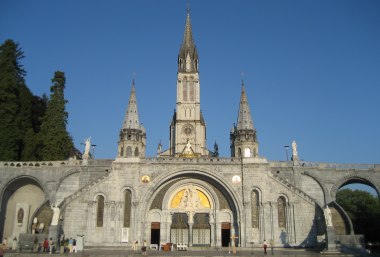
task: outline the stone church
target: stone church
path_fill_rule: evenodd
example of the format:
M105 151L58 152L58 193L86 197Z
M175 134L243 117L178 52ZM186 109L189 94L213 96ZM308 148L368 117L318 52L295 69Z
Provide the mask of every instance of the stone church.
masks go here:
M177 80L176 108L170 124L170 142L168 150L158 146L156 157L146 157L146 131L140 122L135 86L133 81L127 109L119 135L117 159L113 160L92 160L87 147L82 160L72 160L49 162L0 162L1 194L0 231L3 237L14 238L32 234L74 237L84 237L87 246L103 245L112 246L129 246L135 241L156 245L170 243L189 246L224 247L231 245L246 247L261 244L265 239L277 246L316 246L325 240L329 242L336 239L349 245L356 245L360 236L355 235L351 221L347 214L335 201L336 192L340 187L353 182L360 182L371 186L380 192L380 164L343 164L313 163L298 161L297 144L293 141L291 161L284 162L270 161L260 156L257 135L250 109L248 98L242 82L240 101L236 125L231 128L230 135L231 157L219 157L217 144L213 149L207 149L206 138L206 122L201 112L200 93L199 57L193 37L190 16L188 11L182 44L179 50ZM332 214L323 214L327 208Z

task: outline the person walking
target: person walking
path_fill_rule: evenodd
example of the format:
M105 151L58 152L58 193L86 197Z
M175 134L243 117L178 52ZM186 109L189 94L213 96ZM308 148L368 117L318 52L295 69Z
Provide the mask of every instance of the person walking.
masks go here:
M46 252L47 254L49 247L49 243L46 237L43 242L43 252Z
M38 251L38 245L39 241L38 243L38 238L36 235L33 242L34 243L33 250L36 254Z
M267 250L268 244L266 240L264 238L263 247L264 251L264 255L268 254L267 253Z

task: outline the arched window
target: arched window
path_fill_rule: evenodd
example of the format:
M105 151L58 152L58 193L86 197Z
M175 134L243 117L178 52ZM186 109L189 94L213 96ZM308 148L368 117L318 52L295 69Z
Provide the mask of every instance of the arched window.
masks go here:
M278 209L278 225L279 227L284 228L286 227L286 200L284 196L280 196L278 199L277 205Z
M188 87L189 81L186 79L182 85L183 85L183 101L187 101L188 99Z
M131 157L132 155L132 150L130 146L129 145L126 149L126 155L127 157Z
M96 226L99 227L103 227L104 209L104 196L100 195L98 195L97 198L97 204L96 221Z
M139 156L139 152L138 147L136 147L134 152L134 156L137 157Z
M188 87L189 97L189 101L194 101L194 81L192 78L191 81L188 81Z
M132 198L132 194L130 190L125 190L124 193L124 215L123 226L126 227L130 227L131 219L131 210Z
M124 153L124 146L121 146L120 148L120 152L119 156L121 156L122 157Z
M257 191L255 189L251 194L251 203L252 221L252 228L258 228L259 226L259 195Z
M236 157L241 157L241 148L238 148L238 156Z

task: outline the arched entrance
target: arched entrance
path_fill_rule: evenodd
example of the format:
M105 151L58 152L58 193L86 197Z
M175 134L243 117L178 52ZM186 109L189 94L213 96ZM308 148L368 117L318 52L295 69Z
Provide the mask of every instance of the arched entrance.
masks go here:
M211 246L211 227L215 228L215 219L210 217L214 217L214 205L210 194L202 188L193 183L190 183L182 186L171 194L168 203L169 204L168 209L171 215L170 238L172 243L186 244L192 246Z
M236 209L236 202L225 187L209 177L199 174L192 174L191 177L187 174L183 174L174 176L161 184L153 194L149 203L150 207L148 214L147 227L145 227L146 234L145 238L150 238L152 243L163 243L184 244L190 246L210 246L215 247L229 244L232 235L240 236L237 221L238 213Z
M37 211L45 201L45 195L43 189L37 181L28 177L23 177L12 180L8 185L6 185L2 195L0 222L0 231L2 240L7 236L8 240L15 237L18 239L20 233L31 233L33 221Z

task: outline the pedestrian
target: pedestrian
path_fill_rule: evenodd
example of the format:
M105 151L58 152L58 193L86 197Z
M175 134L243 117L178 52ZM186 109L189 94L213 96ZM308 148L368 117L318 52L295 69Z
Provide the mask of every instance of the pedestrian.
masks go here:
M76 239L73 239L73 249L72 249L74 253L77 253L76 244Z
M38 252L38 237L36 236L35 235L33 243L34 245L33 250L34 252Z
M14 251L14 253L17 249L17 238L15 237L13 238L12 247L12 251Z
M46 252L47 254L49 246L49 243L46 237L43 242L43 252Z
M49 245L50 246L49 253L52 254L54 250L54 242L52 238L50 238Z
M268 254L267 253L267 250L268 244L266 240L264 238L263 247L264 251L264 255Z
M6 236L3 240L3 250L5 251L7 248L7 242L8 244L7 239L7 238Z

